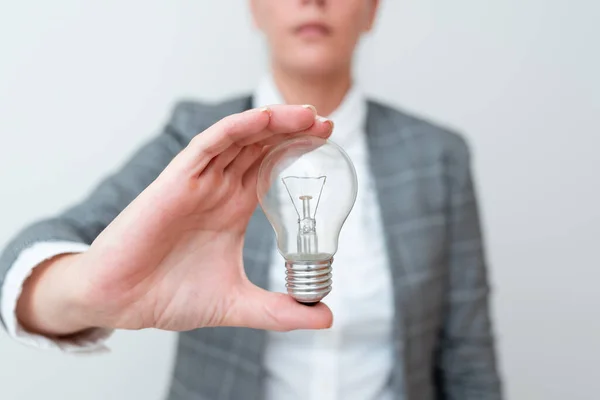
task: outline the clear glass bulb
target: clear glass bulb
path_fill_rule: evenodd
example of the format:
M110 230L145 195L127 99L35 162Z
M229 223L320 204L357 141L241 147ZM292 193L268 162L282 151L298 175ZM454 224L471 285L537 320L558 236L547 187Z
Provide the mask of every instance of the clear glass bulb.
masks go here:
M307 136L286 141L272 149L265 157L260 167L257 186L258 200L276 234L278 251L285 258L286 272L286 285L288 293L298 301L307 304L316 304L331 291L333 257L338 248L338 241L341 229L355 202L357 194L357 177L353 163L341 147L328 140Z

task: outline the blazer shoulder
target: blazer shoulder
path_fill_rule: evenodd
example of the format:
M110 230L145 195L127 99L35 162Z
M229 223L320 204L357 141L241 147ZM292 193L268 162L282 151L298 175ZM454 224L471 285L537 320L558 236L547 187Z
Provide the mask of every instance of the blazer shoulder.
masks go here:
M188 140L209 127L226 116L244 111L251 107L251 96L241 96L218 102L208 102L184 99L177 101L172 109L170 118L168 124L169 128Z
M408 144L413 145L415 150L420 149L429 153L433 153L439 156L447 157L461 163L466 162L467 164L470 157L470 145L464 135L456 130L429 120L429 119L374 100L369 100L368 103L370 118L376 118L385 123L389 127L388 130L391 134Z

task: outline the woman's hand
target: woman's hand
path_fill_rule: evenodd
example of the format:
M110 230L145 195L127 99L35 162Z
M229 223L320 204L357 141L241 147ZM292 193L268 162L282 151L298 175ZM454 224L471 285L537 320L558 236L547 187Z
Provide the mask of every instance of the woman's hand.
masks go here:
M258 169L266 151L271 146L296 135L313 135L326 138L331 134L332 122L318 117L313 107L284 105L252 110L225 118L197 136L167 167L159 177L126 208L98 237L86 253L60 256L38 267L25 285L17 310L18 317L29 330L50 335L64 335L91 327L131 329L152 328L180 331L209 326L238 326L276 330L328 328L332 322L331 312L324 304L306 308L286 295L267 292L250 283L244 272L242 254L245 230L257 203L256 184Z

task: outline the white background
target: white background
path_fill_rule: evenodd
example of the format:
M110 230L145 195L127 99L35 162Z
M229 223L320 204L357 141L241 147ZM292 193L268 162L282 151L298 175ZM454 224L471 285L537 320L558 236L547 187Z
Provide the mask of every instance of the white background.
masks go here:
M360 83L376 97L463 131L475 152L475 167L482 201L494 294L494 312L501 363L508 399L597 399L600 392L600 270L596 250L600 245L600 122L600 3L593 0L453 0L384 1L378 28L362 47L357 72ZM0 245L26 223L58 211L82 197L106 173L119 166L141 142L157 132L175 100L182 97L217 99L250 90L264 71L265 55L261 38L253 33L245 0L12 1L0 0ZM14 344L4 335L0 336L0 398L6 400L61 399L161 399L173 364L175 336L169 332L118 332L111 342L111 355L87 358L42 353Z

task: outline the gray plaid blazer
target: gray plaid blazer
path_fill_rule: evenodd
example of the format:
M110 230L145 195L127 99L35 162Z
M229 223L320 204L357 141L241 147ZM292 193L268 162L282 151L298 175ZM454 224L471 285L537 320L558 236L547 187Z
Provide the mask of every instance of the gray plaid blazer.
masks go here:
M395 296L395 366L390 377L390 384L397 399L410 400L444 399L489 400L501 398L501 387L496 368L495 352L488 306L488 287L477 205L470 172L468 147L460 136L375 102L369 102L366 128L371 166L381 208ZM35 242L62 240L90 243L132 200L152 182L177 153L196 135L224 116L250 108L252 98L244 97L216 105L183 102L178 104L162 133L138 151L120 171L104 180L88 198L55 218L39 222L25 229L9 244L0 257L0 287L8 270L20 252ZM177 358L168 398L173 400L262 399L265 373L263 359L266 337L264 331L238 328L207 328L180 333ZM257 209L250 222L244 248L244 264L249 279L259 286L266 287L274 234L261 210Z

